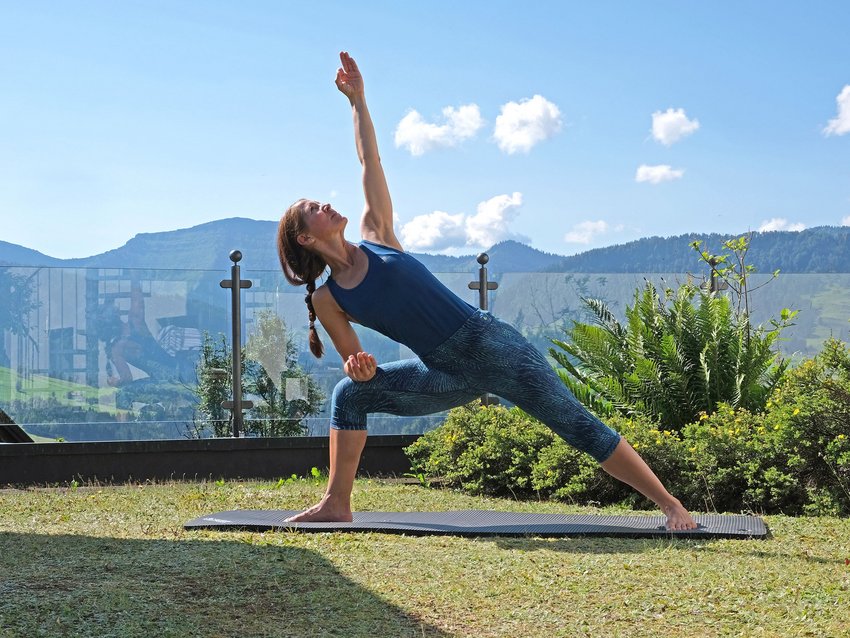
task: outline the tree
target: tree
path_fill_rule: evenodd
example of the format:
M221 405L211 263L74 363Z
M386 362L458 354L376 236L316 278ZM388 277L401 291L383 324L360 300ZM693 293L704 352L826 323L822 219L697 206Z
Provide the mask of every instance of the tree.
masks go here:
M232 360L231 350L224 336L220 334L218 340L214 340L209 333L204 332L204 336L200 356L196 365L198 383L196 391L199 401L196 415L193 421L195 426L193 436L200 437L205 428L211 428L215 437L228 437L232 431L232 413L222 407L222 402L230 398ZM224 371L223 375L218 373Z
M298 364L298 350L288 334L283 320L269 309L256 314L255 330L248 339L242 353L242 383L244 398L252 400L255 406L246 412L245 434L257 436L290 436L304 433L303 418L319 413L326 396L318 385ZM216 436L229 436L232 430L231 413L220 406L221 402L230 398L232 383L232 352L223 335L216 342L206 333L198 365L199 423L211 426Z
M12 268L0 268L0 333L7 331L16 336L24 336L37 345L35 341L30 335L29 314L40 305L34 297L33 282L32 278L16 273ZM5 349L4 340L0 340L0 366L8 367L10 362L9 355Z
M6 340L4 333L8 332L13 335L26 338L37 349L38 345L30 333L29 314L40 306L35 297L33 277L17 273L13 268L0 268L0 367L7 368L11 367L11 358L5 347ZM9 375L10 383L0 388L0 401L7 402L11 400L12 393L11 382L11 375Z
M737 316L750 315L750 293L768 284L780 274L778 269L773 272L771 278L751 290L749 286L749 276L755 272L755 267L745 261L751 245L752 233L740 237L724 241L722 247L730 252L716 255L702 249L703 241L694 241L690 245L699 255L701 260L710 267L711 290L717 290L723 287L730 288L735 298ZM722 281L722 285L715 283L718 278Z
M287 333L283 320L271 310L264 310L256 315L256 330L248 339L245 349L245 391L259 399L255 401L255 407L249 411L250 431L260 436L284 436L304 433L303 418L319 413L325 397L319 386L298 364L298 350Z

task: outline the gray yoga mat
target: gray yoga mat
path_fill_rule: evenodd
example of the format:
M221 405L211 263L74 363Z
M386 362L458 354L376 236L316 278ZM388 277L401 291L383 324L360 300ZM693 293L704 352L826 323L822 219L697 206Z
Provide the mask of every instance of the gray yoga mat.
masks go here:
M377 532L418 535L499 536L599 536L637 538L668 537L749 539L766 537L769 531L760 517L740 515L693 515L700 527L693 530L672 532L664 528L664 516L563 515L472 510L437 512L355 512L353 523L289 523L284 520L298 512L286 510L236 510L220 512L200 517L184 524L185 529L322 532Z

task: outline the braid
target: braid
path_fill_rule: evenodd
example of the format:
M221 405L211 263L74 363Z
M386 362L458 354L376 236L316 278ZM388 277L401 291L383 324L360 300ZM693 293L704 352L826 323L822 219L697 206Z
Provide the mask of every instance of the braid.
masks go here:
M307 283L307 294L304 298L308 308L309 326L309 343L311 352L318 358L323 357L324 349L315 326L316 315L312 300L312 296L315 291L315 280Z

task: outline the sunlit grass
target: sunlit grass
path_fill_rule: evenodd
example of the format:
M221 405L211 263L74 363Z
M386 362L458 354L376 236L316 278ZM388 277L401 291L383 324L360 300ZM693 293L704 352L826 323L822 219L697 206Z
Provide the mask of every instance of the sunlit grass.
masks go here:
M128 414L127 410L114 408L116 389L111 387L100 388L37 374L22 376L11 368L0 367L0 395L10 402L52 398L65 407L85 409L95 407L99 412L115 415Z

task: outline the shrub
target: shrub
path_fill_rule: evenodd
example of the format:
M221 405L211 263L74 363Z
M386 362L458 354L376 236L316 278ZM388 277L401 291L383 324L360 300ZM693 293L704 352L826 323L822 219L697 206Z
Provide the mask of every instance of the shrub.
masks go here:
M452 410L443 425L425 434L406 450L411 460L413 473L442 478L448 486L457 487L474 494L551 497L574 502L593 502L608 504L626 501L633 506L648 506L648 502L632 489L609 476L592 457L571 447L544 425L517 408L508 409L503 406L485 408L477 403ZM684 456L680 439L674 431L660 430L647 419L614 417L609 424L624 435L660 474L675 476L681 475Z
M573 502L591 502L601 504L623 503L633 507L649 507L651 503L630 487L608 475L592 457L571 447L557 436L550 445L542 450L533 468L533 486L544 495ZM671 480L675 481L682 474L684 459L682 443L677 432L662 429L645 417L630 418L615 416L608 420L608 424L622 435L641 455L668 486Z
M527 496L533 493L532 468L543 448L551 444L555 435L546 427L517 408L508 409L503 406L484 407L477 402L450 411L444 423L421 437L405 450L412 462L412 472L441 477L449 486L458 487L475 494Z
M771 396L763 413L720 403L713 414L703 413L680 431L661 428L647 416L612 416L607 422L632 444L671 492L690 508L702 511L737 511L838 516L850 514L850 351L846 345L831 339L818 356L793 368ZM626 504L632 507L649 506L649 502L629 487L610 477L590 456L572 448L543 425L517 408L494 407L484 408L477 404L452 410L443 425L421 437L408 451L415 472L443 478L449 485L477 494L550 497L579 503Z
M796 481L794 456L780 445L766 424L766 415L721 404L713 415L701 415L699 421L686 427L683 432L683 442L687 455L687 468L682 482L683 498L697 508L718 511L734 511L747 510L769 513L777 512L798 513L806 496Z
M822 350L814 359L806 361L794 368L772 396L768 406L766 426L777 447L787 451L790 466L794 468L800 486L806 493L803 511L809 514L850 514L850 352L847 345L835 339L829 339Z
M772 348L794 315L786 310L770 329L752 326L746 314L736 314L729 299L688 284L660 292L648 281L642 291L636 291L633 305L626 308L626 322L622 325L603 302L591 299L584 300L595 315L595 324L575 323L566 332L569 341L552 340L562 351L550 349L551 356L561 365L560 376L576 397L590 409L608 416L618 413L628 416L643 414L676 430L696 420L700 412L711 413L720 402L759 411L788 366Z

